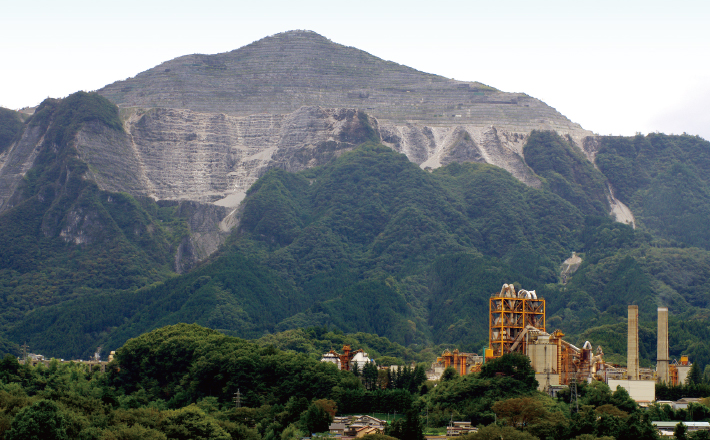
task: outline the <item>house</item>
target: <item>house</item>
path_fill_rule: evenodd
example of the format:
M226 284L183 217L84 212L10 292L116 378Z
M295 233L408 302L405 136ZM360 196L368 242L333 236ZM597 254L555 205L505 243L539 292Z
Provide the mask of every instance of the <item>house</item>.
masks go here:
M471 422L461 421L453 422L447 427L447 437L463 435L470 433L474 433L478 431L477 427L472 427Z
M341 440L359 438L369 434L383 433L387 423L383 420L367 415L346 416L335 417L333 423L330 424L329 429L330 434L339 437Z
M700 398L681 398L672 404L674 410L683 409L687 409L690 403L701 404L702 399Z
M339 436L343 436L347 427L344 423L331 423L329 427L329 433L333 435Z
M368 415L361 416L356 416L351 422L349 426L354 427L375 427L384 430L386 423L385 421Z
M360 438L366 435L372 434L383 433L383 429L378 427L372 426L366 426L356 427L352 426L345 430L345 435L349 437L356 438Z

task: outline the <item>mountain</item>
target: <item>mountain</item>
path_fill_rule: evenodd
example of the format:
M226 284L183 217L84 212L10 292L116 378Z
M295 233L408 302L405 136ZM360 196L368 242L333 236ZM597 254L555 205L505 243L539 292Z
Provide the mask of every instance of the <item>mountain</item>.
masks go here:
M235 207L251 184L267 169L277 167L293 171L317 165L363 141L362 134L407 155L409 159L424 168L435 168L453 162L484 162L500 166L528 185L539 187L541 183L521 159L525 139L532 130L552 130L571 137L581 149L591 134L542 102L524 94L503 92L479 83L457 81L422 72L381 59L354 48L342 46L310 31L291 31L268 37L231 52L213 55L190 55L171 60L129 79L109 85L97 92L121 107L134 150L131 157L144 178L143 194L159 198L200 200ZM366 112L371 133L357 132ZM166 175L165 168L176 170Z
M640 304L644 363L653 357L655 306L668 304L672 312L672 355L688 353L706 364L708 304L704 293L710 285L710 241L702 225L710 206L706 177L710 143L694 136L651 135L626 138L594 136L536 99L419 72L334 43L311 32L277 34L227 54L185 56L93 93L78 92L62 100L47 99L27 121L14 112L0 112L3 143L0 157L0 342L5 346L28 342L33 350L67 358L89 355L98 344L109 350L146 331L177 322L195 322L236 336L256 338L303 327L330 326L349 332L374 333L415 350L447 343L468 351L479 351L487 340L487 297L506 282L537 291L548 300L548 329L560 328L572 339L602 344L613 359L622 359L624 349L613 335L624 324L626 304ZM560 276L560 265L573 251L582 261L577 271Z
M337 44L311 31L292 31L272 36L231 52L214 55L192 55L169 61L127 80L109 85L97 92L118 105L123 130L114 130L98 123L84 123L75 135L77 155L88 167L89 177L102 190L157 200L200 202L200 230L190 234L176 259L175 270L183 272L209 256L222 244L235 221L234 212L251 185L270 168L298 171L323 164L366 141L378 142L404 154L420 167L432 169L451 163L477 162L498 165L529 186L540 188L544 183L526 162L523 148L532 130L551 130L566 138L575 152L590 156L598 144L597 138L540 101L522 94L505 93L480 84L452 80L385 61L359 50ZM11 199L26 172L32 167L44 138L39 125L33 124L0 158L0 213L14 205ZM633 222L631 213L614 195L601 173L599 202L619 220Z

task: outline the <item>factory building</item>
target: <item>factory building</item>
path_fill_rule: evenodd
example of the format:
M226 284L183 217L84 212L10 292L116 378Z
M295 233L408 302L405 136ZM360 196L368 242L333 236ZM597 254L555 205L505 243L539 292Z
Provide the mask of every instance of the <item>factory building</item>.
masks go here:
M500 292L492 295L489 301L489 347L486 351L486 361L497 358L507 353L518 352L526 354L531 360L531 365L535 370L540 388L545 389L561 385L567 385L572 382L596 379L602 380L600 374L604 368L603 353L599 346L595 353L590 343L586 342L581 349L563 340L564 334L558 330L551 334L545 332L545 300L537 297L536 292L522 289L516 291L512 284L504 284Z
M426 371L427 379L436 381L440 379L444 371L449 367L454 367L460 376L480 371L485 358L475 353L471 353L459 352L458 348L452 351L445 349L441 356L437 358L436 362L432 363L431 368Z
M517 290L513 285L504 284L500 292L492 295L489 301L489 345L485 353L485 361L497 358L507 353L518 352L528 356L535 371L541 390L552 390L556 387L584 381L600 380L608 383L612 390L618 385L626 389L632 398L640 403L655 401L655 383L662 382L674 385L685 383L691 364L685 355L679 361L670 362L668 342L668 307L658 307L658 345L656 370L639 367L639 313L637 304L628 306L627 367L621 368L606 364L603 358L604 353L601 347L594 349L588 341L580 348L562 339L564 335L559 329L549 335L545 328L545 300L537 296L535 291Z
M603 349L599 345L595 350L588 340L580 348L564 340L564 334L559 330L547 334L545 327L546 319L545 300L538 297L535 291L518 290L511 284L504 284L500 292L492 294L489 301L489 344L484 356L463 352L445 350L427 373L429 380L438 380L444 370L449 367L455 368L460 376L479 371L483 363L513 352L523 353L528 357L535 372L540 389L553 393L562 387L585 381L597 380L606 382L613 391L618 385L627 390L632 398L641 404L655 401L655 386L657 382L672 385L684 384L692 365L686 356L682 356L680 362L669 359L668 332L668 307L658 307L658 337L656 370L639 367L639 314L637 305L628 305L627 354L627 368L605 364ZM360 369L372 361L363 350L352 351L346 344L341 355L333 350L323 355L321 361L335 363L340 369L350 370L356 363Z
M362 371L363 367L369 363L374 363L374 360L370 359L367 353L360 349L353 351L349 345L344 345L342 351L344 352L341 354L332 350L322 355L321 362L334 363L339 369L348 371L352 369L357 365L358 370Z

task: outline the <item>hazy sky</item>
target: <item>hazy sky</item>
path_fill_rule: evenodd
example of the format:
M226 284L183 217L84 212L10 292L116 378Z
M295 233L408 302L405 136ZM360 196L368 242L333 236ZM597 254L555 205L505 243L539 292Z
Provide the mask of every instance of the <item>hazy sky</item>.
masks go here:
M507 92L523 92L542 100L582 126L597 133L631 135L637 132L691 133L710 138L710 1L493 1L308 1L179 1L124 0L119 2L64 0L36 0L32 2L5 2L0 10L0 106L16 109L37 104L47 97L63 97L78 90L94 90L112 82L130 77L172 58L191 53L211 54L233 50L269 35L293 29L310 29L338 43L362 49L376 56L425 71L460 80L479 81Z

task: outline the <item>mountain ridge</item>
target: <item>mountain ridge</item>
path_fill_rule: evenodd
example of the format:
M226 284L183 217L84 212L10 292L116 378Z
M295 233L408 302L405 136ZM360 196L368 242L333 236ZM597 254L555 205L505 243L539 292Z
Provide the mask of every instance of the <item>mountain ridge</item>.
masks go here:
M303 106L317 105L328 108L352 107L364 110L378 119L400 122L425 121L429 124L448 123L453 117L474 125L491 125L507 119L520 120L520 125L531 124L537 128L560 129L582 129L539 100L520 93L506 93L480 83L458 81L418 71L412 68L378 58L358 49L338 44L312 31L288 31L267 37L235 50L215 55L187 55L168 61L126 80L108 85L97 91L121 107L154 107L185 108L195 111L220 112L241 116L259 113L288 114ZM524 110L530 107L535 111L535 118L530 117L532 112Z
M387 63L361 51L296 32L233 51L237 69L262 61L263 49L282 47L291 58L308 51L286 50L305 42L339 56L311 57L302 68L320 67L349 62L340 79L319 85L316 77L293 71L298 80L292 88L284 87L288 64L269 77L264 69L241 79L217 56L191 56L175 63L181 68L164 67L111 87L131 85L123 94L147 107L118 106L99 94L80 92L62 100L47 100L20 129L10 123L10 143L0 154L0 240L5 250L0 261L0 332L15 343L26 337L33 346L68 357L92 352L97 343L115 347L153 326L192 320L232 334L253 336L313 325L334 325L345 330L383 333L402 344L456 343L464 350L478 350L486 339L486 297L506 282L536 288L549 302L549 323L577 338L586 333L596 345L625 318L619 302L644 301L640 319L650 321L655 305L670 304L679 319L692 320L683 349L702 357L703 343L696 343L709 307L702 294L710 279L710 235L702 226L710 207L706 178L710 143L688 136L598 137L553 112L557 126L544 121L551 109L499 91L445 79L426 89L432 76L390 63L388 69L403 74L400 84L372 95L347 79L358 75L357 56L374 64ZM403 105L441 91L441 102L423 103L408 121L382 106L379 114L354 103L391 97L402 114L416 106ZM239 115L204 106L214 96L194 84L226 91L223 103L241 103L231 97L252 93L243 103L248 114ZM610 221L614 192L637 213L637 229ZM301 105L315 86L327 90L314 98L345 96L340 106ZM578 270L558 284L559 265L573 251L583 260ZM447 118L423 113L453 103L452 112L478 107L479 114L450 113ZM190 98L173 106L152 106L150 99ZM250 113L262 91L265 112ZM192 78L185 87L168 82L181 75ZM243 85L220 89L228 79ZM411 88L411 77L427 80ZM528 119L509 117L514 111ZM499 122L486 126L485 117Z

